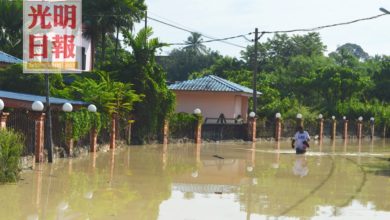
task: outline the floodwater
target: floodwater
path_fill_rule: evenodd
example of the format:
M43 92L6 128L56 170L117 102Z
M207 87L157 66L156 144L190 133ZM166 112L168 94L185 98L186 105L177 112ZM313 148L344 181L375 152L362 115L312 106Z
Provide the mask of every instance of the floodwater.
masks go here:
M37 165L30 170L24 170L21 181L16 184L0 185L0 219L90 219L179 220L280 219L390 219L390 140L378 139L373 142L369 140L344 142L340 139L334 142L327 140L320 144L312 142L310 151L304 156L294 155L289 142L219 143L197 145L189 144L133 146L113 151L91 154L72 159L58 159L52 164Z

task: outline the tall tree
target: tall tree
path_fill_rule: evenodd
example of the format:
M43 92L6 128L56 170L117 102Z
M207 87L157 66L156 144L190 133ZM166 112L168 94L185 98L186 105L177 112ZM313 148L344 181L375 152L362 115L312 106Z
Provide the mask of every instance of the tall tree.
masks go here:
M23 10L22 1L11 1L1 0L0 3L0 50L10 54L17 57L22 58L23 51L22 44L22 37L23 31L22 33L23 18L22 14Z
M356 57L358 60L363 61L364 61L370 58L369 54L364 51L361 46L356 44L351 43L347 43L343 45L338 47L335 52L334 52L330 55L331 57L333 53L348 53Z
M117 77L124 81L128 81L134 84L134 89L140 94L144 95L143 101L135 105L134 113L135 121L133 136L134 143L140 144L155 138L156 134L160 133L163 122L174 109L174 94L167 88L166 79L166 74L156 62L155 57L156 50L166 45L162 43L156 38L151 38L153 33L151 28L141 29L137 35L133 35L129 33L125 34L125 41L132 49L131 55L121 70Z
M134 22L138 22L144 16L144 12L146 9L146 5L144 4L144 0L115 0L111 1L101 0L83 0L83 19L85 26L84 36L88 37L92 43L92 51L94 58L97 46L97 42L100 38L100 53L99 57L101 62L105 62L107 40L116 30L116 43L119 39L119 32L122 30L127 31L131 30Z
M184 50L188 51L194 54L195 55L203 54L207 53L207 48L203 43L202 45L203 39L201 34L196 32L192 32L191 34L184 43L188 45L184 47Z

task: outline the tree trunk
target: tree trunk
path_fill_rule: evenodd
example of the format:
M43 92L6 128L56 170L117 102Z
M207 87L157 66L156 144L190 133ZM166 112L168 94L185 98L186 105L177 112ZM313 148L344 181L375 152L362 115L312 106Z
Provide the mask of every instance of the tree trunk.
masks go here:
M96 55L95 57L96 47L96 41L95 37L92 37L91 40L91 70L95 69L94 68L95 60Z
M115 53L115 60L117 60L117 54L119 43L119 25L117 22L116 31L117 31L116 34L115 50L114 55Z
M102 51L101 58L101 63L102 67L105 60L105 53L106 37L105 32L106 31L102 30L102 37L101 41L102 39L101 46L102 47L101 50Z

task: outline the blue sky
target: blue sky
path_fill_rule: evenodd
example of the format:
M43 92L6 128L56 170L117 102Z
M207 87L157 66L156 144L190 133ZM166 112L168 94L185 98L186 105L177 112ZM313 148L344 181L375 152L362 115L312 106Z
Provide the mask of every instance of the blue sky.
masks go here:
M261 31L287 30L299 28L307 28L343 22L381 14L378 8L383 7L390 10L390 0L207 0L146 0L149 16L190 30L199 32L205 35L217 38L221 38L253 32L256 26ZM369 21L365 21L350 25L326 29L319 31L322 39L327 48L327 52L333 52L337 47L347 43L354 43L359 45L371 55L380 54L390 55L390 15ZM149 20L147 25L152 26L156 37L167 43L181 43L185 41L189 33ZM224 55L239 57L242 48L218 42L205 44L213 50L217 50ZM242 38L228 41L244 47L252 43ZM166 54L175 47L165 48L162 54ZM260 41L264 41L273 35L266 35Z

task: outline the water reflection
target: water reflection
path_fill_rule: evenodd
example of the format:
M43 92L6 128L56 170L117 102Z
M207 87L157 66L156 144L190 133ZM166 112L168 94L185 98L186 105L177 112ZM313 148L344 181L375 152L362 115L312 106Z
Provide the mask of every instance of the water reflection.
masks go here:
M279 168L280 154L280 141L276 141L275 144L275 148L274 146L275 152L275 160L272 164L271 166L275 169L278 169Z
M293 170L294 175L302 177L306 176L309 172L309 170L307 164L306 157L303 155L296 155L296 157L294 165L292 170Z
M369 173L362 167L369 163L377 163L377 157L388 158L390 154L390 147L382 140L351 140L347 141L341 140L326 140L313 144L306 155L295 155L288 142L231 143L168 145L156 145L118 149L103 153L97 153L81 158L59 160L54 164L37 164L34 169L23 173L23 180L17 184L0 185L0 196L2 219L169 219L257 219L285 217L290 218L303 218L354 217L356 213L360 215L369 214L384 218L390 217L390 184L388 176ZM364 211L354 212L350 211L360 207Z

